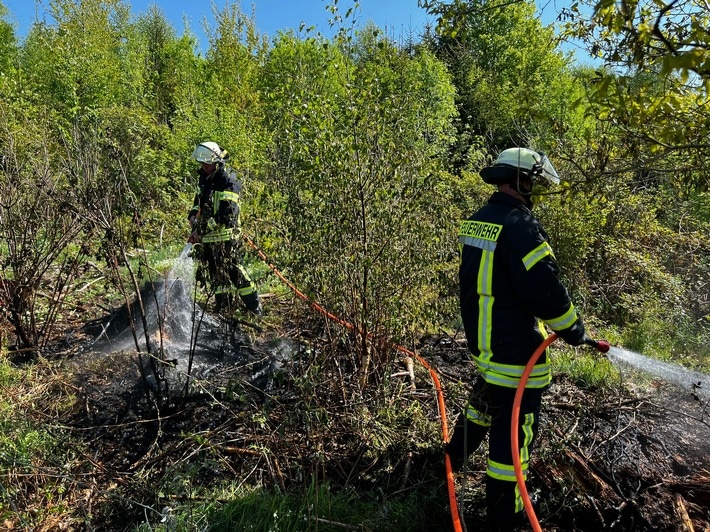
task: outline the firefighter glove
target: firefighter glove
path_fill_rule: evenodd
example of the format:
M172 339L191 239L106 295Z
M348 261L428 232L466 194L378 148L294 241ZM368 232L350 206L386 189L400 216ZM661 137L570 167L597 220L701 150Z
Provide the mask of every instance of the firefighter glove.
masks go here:
M558 331L558 335L568 344L574 346L578 346L584 344L587 337L584 325L580 317L578 318L573 325L563 330Z

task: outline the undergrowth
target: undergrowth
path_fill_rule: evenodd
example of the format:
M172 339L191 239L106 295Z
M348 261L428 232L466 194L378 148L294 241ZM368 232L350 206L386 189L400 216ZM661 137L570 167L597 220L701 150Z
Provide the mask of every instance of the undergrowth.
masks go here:
M58 410L67 405L67 396L56 384L57 376L48 364L38 364L25 367L16 367L4 357L0 357L0 437L0 522L6 527L20 526L24 529L36 529L36 524L51 522L53 517L70 511L70 488L74 481L62 470L76 457L69 449L62 430L50 426Z
M132 480L124 473L102 470L101 463L89 461L84 446L92 441L79 430L72 430L58 422L62 414L80 407L66 378L43 358L27 366L16 366L3 356L0 362L0 494L2 501L0 522L8 526L31 528L50 525L93 528L98 515L111 517L131 531L204 531L259 530L269 531L338 530L434 530L449 522L442 466L441 429L432 406L433 390L426 371L416 362L417 386L411 389L406 379L385 377L375 389L351 395L345 405L336 394L339 385L317 365L305 367L300 377L292 377L292 403L280 405L277 396L261 406L255 399L254 390L243 388L244 401L236 401L230 408L243 403L253 422L244 429L264 440L263 447L250 446L253 455L277 455L286 474L301 471L301 477L292 476L285 485L249 477L249 464L243 461L230 477L230 468L236 465L228 455L211 455L220 446L210 442L211 432L184 432L177 447L184 455L174 457L149 481L144 478L140 493L124 491L122 483ZM607 390L620 387L619 373L606 358L587 347L573 348L558 340L550 350L554 373L566 373L581 388ZM326 447L298 449L290 448L288 439L277 440L280 430L314 436ZM459 380L446 383L446 401L452 415L465 398L468 383ZM625 340L622 332L607 328L597 335L618 346ZM221 429L242 438L242 420L233 419ZM320 352L321 364L328 365L338 358ZM343 436L335 448L327 438L329 433ZM214 481L203 476L214 470ZM132 505L130 520L123 512ZM302 353L310 361L314 350ZM100 434L102 427L86 427ZM221 408L216 400L211 408Z

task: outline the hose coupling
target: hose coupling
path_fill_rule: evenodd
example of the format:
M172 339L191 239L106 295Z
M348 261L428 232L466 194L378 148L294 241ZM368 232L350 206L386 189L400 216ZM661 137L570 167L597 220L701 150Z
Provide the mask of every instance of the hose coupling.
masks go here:
M585 338L585 344L590 346L596 349L602 353L607 353L610 349L611 346L609 342L605 340L597 340L590 338Z

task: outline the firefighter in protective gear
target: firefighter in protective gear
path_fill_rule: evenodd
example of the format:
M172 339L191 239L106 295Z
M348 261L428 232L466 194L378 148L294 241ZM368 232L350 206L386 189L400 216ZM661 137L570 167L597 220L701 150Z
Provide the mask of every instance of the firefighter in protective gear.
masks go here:
M236 172L225 164L227 154L216 142L204 142L197 145L191 156L202 165L198 170L199 178L198 189L188 216L192 231L189 241L195 244L193 256L199 260L198 280L210 285L215 294L216 310L230 315L233 309L234 295L238 294L248 310L260 317L262 311L259 296L255 286L241 262L241 237L239 196L243 185L237 178Z
M486 482L487 515L492 530L511 530L524 519L523 503L517 487L511 452L510 424L515 393L526 365L536 349L547 335L546 325L570 345L580 345L586 340L585 328L565 288L558 278L559 270L546 233L531 211L536 193L560 180L546 155L526 148L511 148L502 152L494 164L481 170L483 180L498 187L487 203L469 219L461 223L459 234L459 254L460 306L469 350L479 372L469 400L458 419L446 450L455 469L460 469L488 434L489 442ZM542 394L552 380L546 352L535 366L527 382L520 409L519 444L523 475L526 476L532 445L537 434Z

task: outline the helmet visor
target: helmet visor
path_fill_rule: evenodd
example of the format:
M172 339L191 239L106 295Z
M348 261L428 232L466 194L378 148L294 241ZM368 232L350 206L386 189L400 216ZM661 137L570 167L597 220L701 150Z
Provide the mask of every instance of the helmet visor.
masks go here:
M193 152L192 157L199 162L209 164L219 162L222 160L220 147L215 143L207 142L198 145Z
M560 179L555 169L549 159L545 154L541 154L542 158L539 164L541 165L542 169L541 173L538 179L541 181L540 184L546 186L558 185L560 183Z

